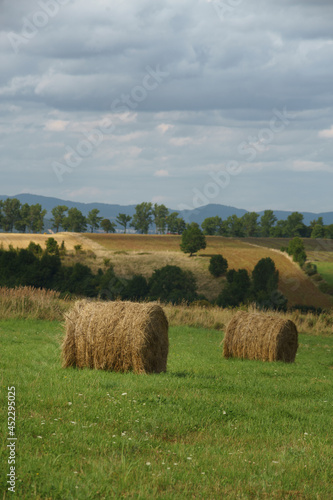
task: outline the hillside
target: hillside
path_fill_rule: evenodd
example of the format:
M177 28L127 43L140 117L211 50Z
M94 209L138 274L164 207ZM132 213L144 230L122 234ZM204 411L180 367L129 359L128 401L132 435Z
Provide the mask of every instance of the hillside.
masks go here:
M317 287L288 256L278 251L267 248L254 246L241 240L219 237L207 237L207 246L205 250L200 252L194 257L190 258L179 250L180 237L168 235L122 235L118 234L110 235L89 234L84 236L78 236L84 245L89 246L98 256L110 258L113 264L117 275L127 278L138 273L148 277L152 274L154 270L168 264L177 265L185 269L189 269L195 274L199 288L199 292L211 299L215 299L219 293L223 282L223 278L216 279L211 276L208 270L210 256L220 253L228 260L229 268L239 269L244 268L251 272L258 261L262 258L269 257L273 259L280 274L279 288L288 299L290 305L300 304L321 307L331 307L333 303L332 298L320 292Z
M221 290L224 278L213 278L208 271L210 256L221 253L228 261L229 268L239 269L244 268L251 272L258 261L262 258L269 257L273 259L280 274L279 288L288 299L290 305L301 304L327 308L333 305L332 298L320 292L316 285L311 281L289 257L277 250L264 247L256 246L246 241L220 237L207 237L207 248L191 258L179 250L180 236L164 235L87 234L73 233L59 233L54 236L58 243L65 242L66 249L73 252L75 245L82 244L82 250L91 252L77 256L80 261L86 263L96 272L99 267L104 267L104 259L109 259L119 277L129 278L136 274L141 274L148 278L154 270L169 264L178 266L192 271L196 277L199 293L204 295L210 300L215 299ZM0 245L7 249L11 244L15 248L26 248L31 240L38 243L45 249L45 242L49 235L16 234L0 233ZM66 262L71 263L74 257L67 257ZM95 259L91 258L92 252L96 255Z

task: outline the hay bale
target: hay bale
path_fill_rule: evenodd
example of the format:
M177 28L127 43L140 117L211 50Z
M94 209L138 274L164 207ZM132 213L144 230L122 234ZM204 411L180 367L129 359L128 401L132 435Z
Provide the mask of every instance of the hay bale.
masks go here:
M298 346L298 333L295 324L290 320L286 320L282 318L265 314L240 312L237 312L228 325L224 340L223 354L225 358L234 357L253 360L294 362Z
M168 351L168 322L163 310L159 305L148 303L143 304L128 302L89 302L84 300L77 302L67 316L65 323L66 335L62 347L63 367L75 366L81 368L85 367L122 372L133 371L137 373L158 373L166 371Z

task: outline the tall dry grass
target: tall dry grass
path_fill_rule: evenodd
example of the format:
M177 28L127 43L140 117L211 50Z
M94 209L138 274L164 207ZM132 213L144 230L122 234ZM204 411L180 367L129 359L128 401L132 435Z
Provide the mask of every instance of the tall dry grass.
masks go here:
M225 330L226 326L239 309L223 309L216 306L207 308L197 305L192 306L182 305L176 306L168 304L163 306L171 326L177 326L186 325L196 327L201 327L211 329ZM296 324L297 328L300 333L307 333L315 335L333 335L333 311L324 313L317 315L310 313L302 313L298 311L286 312L287 313L270 311L269 314L286 320L290 319ZM252 306L241 308L245 311L252 312L259 312L256 307Z
M54 320L63 320L64 314L70 307L70 302L65 300L61 299L59 293L51 290L39 289L32 287L20 287L14 288L0 287L0 319L5 319L14 318L18 319L23 318L31 319Z
M15 318L23 318L53 320L64 320L66 312L73 306L73 301L60 299L59 292L37 289L30 287L24 287L12 288L0 287L0 319ZM226 326L239 309L223 309L216 306L206 307L199 305L183 305L161 304L166 314L170 326L189 326L220 330L224 331ZM292 320L296 325L299 332L317 335L333 335L333 311L318 315L296 311L286 313L269 311L269 314ZM241 308L249 312L258 312L254 306Z

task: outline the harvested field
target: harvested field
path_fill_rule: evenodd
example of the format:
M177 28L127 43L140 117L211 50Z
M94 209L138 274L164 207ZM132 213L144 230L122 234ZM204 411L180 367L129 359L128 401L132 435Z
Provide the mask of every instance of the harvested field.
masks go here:
M75 245L82 244L82 249L85 250L90 247L85 247L83 243L79 239L77 233L66 233L49 234L15 233L0 233L0 246L2 245L5 250L11 245L15 248L27 248L31 241L41 246L44 251L45 247L45 244L48 238L52 237L61 245L62 241L65 241L65 245L67 250L73 251Z

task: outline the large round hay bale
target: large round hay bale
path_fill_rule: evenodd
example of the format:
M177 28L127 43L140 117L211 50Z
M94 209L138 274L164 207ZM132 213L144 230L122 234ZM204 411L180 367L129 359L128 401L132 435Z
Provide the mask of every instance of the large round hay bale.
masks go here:
M227 358L232 357L253 360L294 362L298 346L298 334L296 326L291 320L286 320L280 317L267 315L269 314L249 313L238 311L231 320L227 328L224 340L223 356Z
M149 303L115 302L98 302L78 301L66 317L65 323L66 335L62 347L63 367L75 366L81 368L85 367L122 372L133 371L137 373L157 373L166 371L168 351L168 322L163 310L159 305Z

